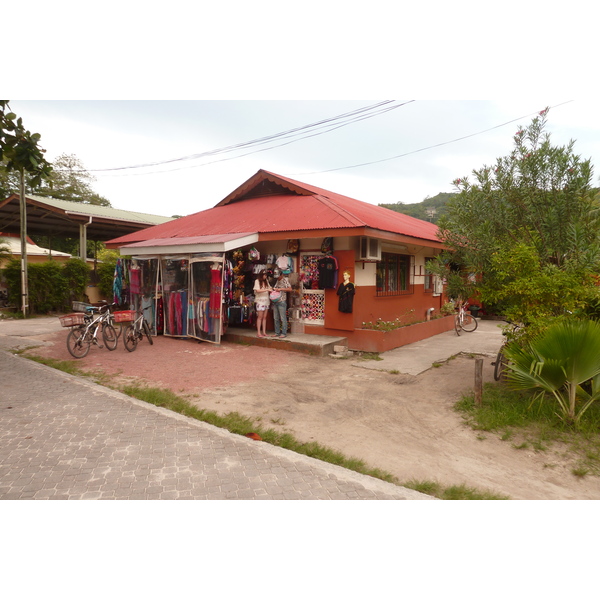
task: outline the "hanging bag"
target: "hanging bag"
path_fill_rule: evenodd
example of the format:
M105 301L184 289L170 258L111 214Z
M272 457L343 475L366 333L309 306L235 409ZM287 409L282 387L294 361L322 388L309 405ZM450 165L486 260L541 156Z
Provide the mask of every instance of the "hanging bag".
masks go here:
M331 237L325 237L323 240L321 247L321 252L324 254L329 254L333 253L333 238Z

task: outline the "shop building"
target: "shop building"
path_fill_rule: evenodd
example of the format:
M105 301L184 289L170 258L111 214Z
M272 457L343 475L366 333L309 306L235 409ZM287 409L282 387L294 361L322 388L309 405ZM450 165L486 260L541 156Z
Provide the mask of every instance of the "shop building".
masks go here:
M294 292L287 295L287 311L290 333L315 334L346 338L351 350L382 351L451 329L452 322L438 317L446 300L441 282L427 272L427 263L443 249L434 224L261 170L212 208L108 241L107 246L120 249L122 271L116 288L133 307L144 310L156 333L179 337L188 337L218 343L229 328L253 327L255 320L253 286L258 273L266 271L271 282L283 270ZM427 327L403 338L390 336L386 341L376 341L373 325L377 322L428 323Z

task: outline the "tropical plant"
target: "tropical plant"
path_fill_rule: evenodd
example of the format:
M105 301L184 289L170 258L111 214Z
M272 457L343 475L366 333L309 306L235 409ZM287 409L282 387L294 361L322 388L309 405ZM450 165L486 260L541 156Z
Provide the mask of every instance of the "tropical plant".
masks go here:
M543 401L548 394L557 401L561 418L570 423L577 424L585 412L600 396L600 321L572 318L556 322L548 327L543 333L536 336L523 345L509 344L504 351L509 360L507 376L508 385L515 390L535 390L534 400Z
M507 156L498 158L495 164L473 171L472 180L463 176L453 181L459 193L448 201L446 215L439 220L440 238L448 250L429 269L447 279L449 287L458 292L476 293L484 304L497 306L502 313L510 309L512 321L526 322L531 319L533 310L540 313L535 317L542 329L566 304L571 307L582 307L599 293L592 275L600 271L600 204L591 183L593 170L589 160L583 160L575 154L573 140L565 146L553 146L545 130L548 110L544 110L526 127L519 128L513 139L515 149Z

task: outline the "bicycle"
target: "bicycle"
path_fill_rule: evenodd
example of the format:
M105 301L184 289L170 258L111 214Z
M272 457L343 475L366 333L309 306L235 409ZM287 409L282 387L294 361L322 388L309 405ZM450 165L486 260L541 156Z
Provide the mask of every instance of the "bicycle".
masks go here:
M92 343L101 348L105 347L110 351L115 350L118 343L117 332L111 323L112 317L110 309L117 305L113 304L100 307L88 306L85 313L77 313L60 318L62 326L71 326L66 342L69 353L75 358L83 358L88 354ZM98 337L101 333L104 345L100 344Z
M457 307L458 311L455 317L455 330L458 336L461 334L461 330L467 332L472 332L476 330L478 326L477 320L470 314L466 313L465 303L459 300L457 303Z
M129 352L133 352L137 348L138 342L146 336L150 344L153 345L153 341L150 327L141 310L138 314L137 318L125 328L123 335L123 340L125 347ZM128 311L132 313L134 311Z
M507 371L508 359L505 354L504 351L510 340L514 339L516 333L523 327L520 325L515 323L511 323L513 329L510 338L505 329L504 333L505 339L498 353L495 361L491 363L494 367L494 379L498 381L504 378L504 373Z

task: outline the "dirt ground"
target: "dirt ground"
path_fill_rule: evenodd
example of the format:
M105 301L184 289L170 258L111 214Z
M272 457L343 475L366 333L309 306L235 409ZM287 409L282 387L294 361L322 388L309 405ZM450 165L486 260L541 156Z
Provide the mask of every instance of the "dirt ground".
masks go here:
M317 358L274 349L225 343L220 346L159 336L152 347L144 340L132 354L126 351L121 341L114 352L93 347L87 357L78 361L79 368L105 373L115 382L134 381L167 388L187 397L200 407L222 413L234 411L260 420L261 425L290 432L300 441L315 441L394 474L401 482L412 480L435 480L445 485L464 484L506 495L513 499L600 499L600 478L590 476L580 479L571 474L572 462L562 455L559 446L543 452L515 448L511 441L501 441L498 435L472 431L452 408L463 392L472 390L474 378L474 361L472 357L459 357L419 375L393 374L354 366L346 359ZM73 360L65 347L66 329L38 336L51 344L28 352L61 360ZM491 358L484 359L484 381L492 381Z

